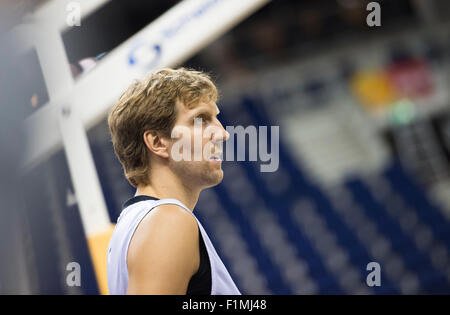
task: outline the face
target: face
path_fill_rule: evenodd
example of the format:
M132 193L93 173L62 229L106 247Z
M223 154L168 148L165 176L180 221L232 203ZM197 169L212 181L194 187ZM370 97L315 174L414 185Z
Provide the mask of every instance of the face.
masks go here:
M214 186L220 183L223 179L222 160L222 152L223 142L227 140L229 135L217 118L219 110L215 102L205 100L200 102L191 108L186 107L180 103L177 104L177 119L174 126L169 147L170 157L169 167L186 183L201 189Z

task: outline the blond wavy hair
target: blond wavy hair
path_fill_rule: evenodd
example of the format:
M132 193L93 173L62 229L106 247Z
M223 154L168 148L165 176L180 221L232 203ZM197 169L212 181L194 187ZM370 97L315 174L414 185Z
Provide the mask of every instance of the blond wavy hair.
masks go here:
M194 106L204 99L210 101L217 102L219 92L208 74L202 72L184 68L174 69L163 68L150 74L142 80L137 80L126 89L112 109L108 117L108 123L115 154L122 165L126 179L135 187L141 184L149 185L150 159L150 152L144 142L143 136L144 132L149 130L158 131L165 137L169 137L177 117L176 103L180 102L189 108Z

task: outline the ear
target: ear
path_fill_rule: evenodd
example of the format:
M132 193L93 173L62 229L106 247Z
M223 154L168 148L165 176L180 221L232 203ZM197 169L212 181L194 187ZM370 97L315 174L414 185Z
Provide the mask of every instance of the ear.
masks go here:
M168 158L169 156L168 142L159 132L153 131L145 131L143 135L143 138L147 148L154 154L160 157L164 158Z

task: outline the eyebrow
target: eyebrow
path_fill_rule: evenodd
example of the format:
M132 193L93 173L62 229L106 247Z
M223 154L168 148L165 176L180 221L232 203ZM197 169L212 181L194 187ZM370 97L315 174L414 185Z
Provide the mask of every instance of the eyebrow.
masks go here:
M200 107L202 108L197 109L193 112L192 116L195 116L201 114L210 114L210 113L209 109L205 107ZM217 113L215 115L217 116L220 112L220 111L216 105Z

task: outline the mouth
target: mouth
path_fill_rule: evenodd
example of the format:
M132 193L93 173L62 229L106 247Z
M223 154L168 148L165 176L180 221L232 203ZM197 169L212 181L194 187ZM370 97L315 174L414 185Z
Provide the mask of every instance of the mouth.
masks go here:
M222 161L221 157L221 153L217 153L213 155L212 155L209 160L211 161L220 162Z

